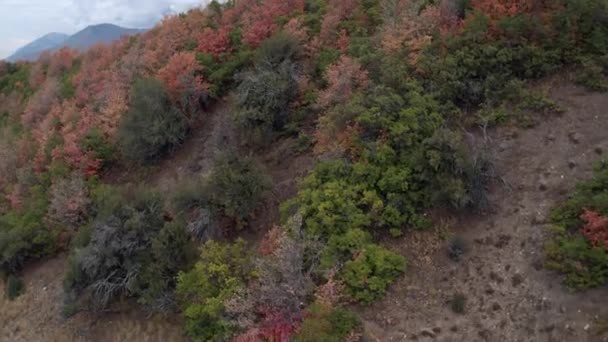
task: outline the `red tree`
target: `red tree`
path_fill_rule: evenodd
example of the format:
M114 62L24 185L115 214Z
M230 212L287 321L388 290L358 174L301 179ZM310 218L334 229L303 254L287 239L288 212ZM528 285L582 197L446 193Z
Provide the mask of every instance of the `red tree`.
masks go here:
M193 52L180 52L171 57L167 65L159 71L158 78L164 83L171 98L184 110L195 104L194 102L200 97L200 95L208 90L208 84L204 82L202 76L196 74L201 70Z
M216 56L229 52L232 50L230 38L229 36L230 32L227 27L223 27L217 30L214 30L210 28L206 28L199 34L198 41L198 51Z

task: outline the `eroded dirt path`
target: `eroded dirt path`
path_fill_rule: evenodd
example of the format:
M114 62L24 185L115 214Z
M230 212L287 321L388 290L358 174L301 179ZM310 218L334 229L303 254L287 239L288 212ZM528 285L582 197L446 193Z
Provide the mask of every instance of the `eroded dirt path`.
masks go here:
M546 218L551 207L565 199L578 180L589 178L593 163L608 152L608 94L589 93L577 87L550 85L550 94L566 112L547 119L529 131L503 129L490 135L497 170L509 186L493 189L490 195L492 210L489 214L443 219L444 223L432 231L411 234L400 241L388 243L397 251L408 256L411 265L406 274L391 290L386 299L367 308L360 309L365 319L366 330L372 341L573 341L608 341L604 326L608 316L608 288L580 293L571 293L561 285L559 276L543 268L543 248L548 232ZM458 264L447 257L445 236L449 226L468 243L468 252ZM448 302L456 292L464 294L467 299L465 314L452 313Z

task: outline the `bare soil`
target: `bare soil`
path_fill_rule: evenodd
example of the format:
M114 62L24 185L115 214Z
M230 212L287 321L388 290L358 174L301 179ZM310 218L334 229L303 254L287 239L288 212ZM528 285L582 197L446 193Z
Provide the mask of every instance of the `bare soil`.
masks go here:
M578 181L590 177L593 163L602 158L600 154L608 149L608 95L588 92L556 80L547 85L551 97L565 110L556 117L543 119L536 127L526 130L503 128L489 134L495 165L506 186L495 186L490 193L491 210L483 215L443 215L434 229L426 232L414 232L399 240L386 243L396 251L408 257L410 266L404 277L394 285L385 299L369 307L360 308L369 341L607 341L606 324L608 317L608 288L574 294L561 284L561 277L543 268L543 247L550 232L547 216L551 208L565 199ZM450 235L460 236L466 243L468 252L457 262L450 260L446 252ZM466 296L465 312L460 314L452 312L450 302L456 293Z
M488 134L497 170L507 185L495 185L490 193L491 209L484 214L440 214L435 228L427 231L410 233L401 239L385 241L390 248L408 257L409 267L405 274L390 290L385 299L366 307L355 307L364 320L365 340L373 341L607 341L608 311L608 288L572 294L562 285L560 276L543 268L543 248L549 233L547 214L551 207L564 200L577 182L590 176L592 165L608 147L608 94L590 93L559 80L546 84L552 96L566 111L555 117L546 117L533 129L502 128ZM67 320L61 319L62 283L66 258L60 256L28 267L24 275L26 293L12 302L0 297L0 341L184 341L180 317L151 316L140 309L96 315L81 313ZM172 159L162 162L156 175L151 176L150 183L165 191L182 178L209 170L212 153L233 143L234 139L224 122L221 106ZM254 230L264 230L277 220L277 204L295 193L297 178L306 174L315 160L308 154L294 155L292 142L288 138L260 157L274 181L274 188L253 222ZM450 236L461 236L467 244L467 252L458 263L449 259L446 249ZM465 313L458 314L451 311L449 301L457 292L466 296ZM5 291L0 282L0 294Z

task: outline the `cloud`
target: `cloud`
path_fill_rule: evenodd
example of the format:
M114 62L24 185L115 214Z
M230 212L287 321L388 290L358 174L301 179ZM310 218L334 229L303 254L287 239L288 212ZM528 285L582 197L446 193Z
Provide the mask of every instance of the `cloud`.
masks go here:
M202 0L98 0L94 1L80 0L70 0L71 4L69 10L69 15L74 22L74 26L86 26L91 24L104 23L112 23L124 26L135 27L149 27L160 20L164 15L182 12L191 8L202 5Z

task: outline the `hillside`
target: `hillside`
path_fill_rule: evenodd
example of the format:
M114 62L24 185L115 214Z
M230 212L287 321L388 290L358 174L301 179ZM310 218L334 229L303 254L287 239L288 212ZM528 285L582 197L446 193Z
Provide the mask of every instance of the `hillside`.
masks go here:
M45 51L55 51L65 47L75 49L80 51L84 51L94 45L101 43L111 43L118 40L124 36L129 36L143 32L146 30L125 28L110 24L101 24L97 25L92 25L70 36L65 34L55 33L48 34L30 43L19 49L5 60L9 62L24 61L34 61Z
M605 108L608 103L608 5L602 0L535 1L519 0L423 1L407 0L235 0L166 18L153 29L85 50L61 49L34 62L0 63L0 259L5 297L0 302L0 340L119 340L268 341L529 340L601 340L606 338L608 275L608 163L603 160L608 141ZM85 41L114 29L104 26L84 31L76 41Z

